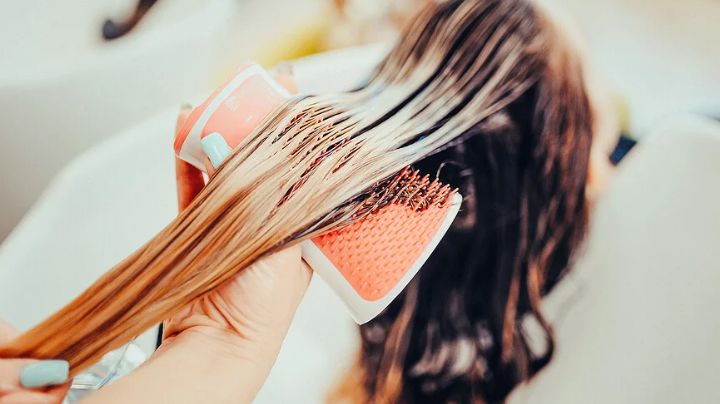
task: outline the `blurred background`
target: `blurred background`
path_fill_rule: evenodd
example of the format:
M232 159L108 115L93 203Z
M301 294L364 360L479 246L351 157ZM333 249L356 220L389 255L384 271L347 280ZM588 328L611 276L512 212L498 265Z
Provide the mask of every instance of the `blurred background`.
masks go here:
M0 184L0 240L6 237L49 183L67 163L92 146L158 112L208 93L243 60L254 59L269 67L279 62L326 50L391 40L408 15L425 0L273 0L74 0L64 1L44 0L0 1ZM589 43L592 57L626 105L627 130L640 138L654 122L672 112L687 111L720 117L720 23L720 3L716 0L609 0L605 1L565 0L545 0L551 7L558 8L577 23Z
M255 60L269 68L282 61L292 61L300 91L319 92L345 89L365 78L398 33L398 29L425 0L0 0L0 314L1 318L24 330L61 306L166 225L176 213L172 142L175 117L182 103L198 104L243 61ZM591 360L587 353L614 357L619 364L629 352L658 360L657 370L638 369L634 380L611 380L605 392L621 394L636 386L658 386L653 397L633 396L625 402L709 402L694 399L687 393L712 391L720 403L716 377L720 359L707 361L707 371L689 381L699 387L679 386L679 375L659 365L682 360L683 350L718 341L700 325L714 324L720 330L720 318L715 313L720 272L720 124L720 0L541 0L574 25L593 62L615 94L624 134L638 140L643 150L620 167L617 179L596 211L587 249L574 272L591 274L554 294L547 301L551 321L562 316L567 327L559 329L557 361ZM295 402L300 390L308 402L319 402L356 352L357 330L339 301L323 283L314 278L273 371L257 403ZM574 376L556 369L588 369L588 362L551 368L529 397L546 386L554 392L584 391L579 381L571 390L556 390ZM596 291L643 290L649 278L658 285L653 293L629 302ZM576 314L565 314L562 302L581 289L584 301L571 300ZM148 354L154 347L154 329L136 342ZM683 329L668 330L664 316L688 320ZM654 344L631 345L627 341L644 341L646 329L654 330ZM677 288L677 273L688 273L680 280L697 287ZM587 330L588 335L563 334L564 329ZM607 286L583 290L582 283ZM583 318L608 320L587 325ZM562 402L585 402L572 396ZM610 306L594 302L618 301ZM692 297L678 294L691 289Z

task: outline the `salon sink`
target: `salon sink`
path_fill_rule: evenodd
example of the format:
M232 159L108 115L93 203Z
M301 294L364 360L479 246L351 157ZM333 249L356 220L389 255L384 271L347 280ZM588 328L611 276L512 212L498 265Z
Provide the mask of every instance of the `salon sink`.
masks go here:
M78 294L105 271L150 238L172 220L176 213L174 164L172 142L177 107L173 107L109 138L81 155L59 173L37 202L0 247L0 317L21 329L26 329L43 319ZM257 403L294 402L291 390L278 387L294 379L293 386L307 384L307 402L323 402L324 388L312 387L330 385L355 353L356 327L341 302L324 283L315 277L300 308L268 385L275 387L263 389ZM366 75L382 55L383 45L346 51L339 51L309 58L293 63L300 91L326 92L351 87ZM138 343L147 353L152 351L156 331L152 329L140 338ZM204 94L190 99L199 102Z
M88 147L133 124L212 86L218 71L217 43L227 30L237 7L235 0L158 2L133 31L118 39L106 42L101 36L102 23L109 17L122 19L135 4L135 0L68 1L30 0L4 3L0 18L0 143L2 147L0 164L0 197L4 210L0 215L0 239L5 236L27 208L62 166ZM12 172L22 172L22 175L6 175Z
M158 1L134 29L124 36L111 41L102 40L101 33L103 23L109 17L121 21L129 14L139 0L4 1L0 9L0 171L0 241L4 238L57 172L74 157L91 146L171 106L175 108L195 95L210 92L239 59L254 58L271 48L289 42L287 32L315 17L322 1L312 0L301 6L291 0L279 0L274 3L277 10L269 13L263 0L184 0Z

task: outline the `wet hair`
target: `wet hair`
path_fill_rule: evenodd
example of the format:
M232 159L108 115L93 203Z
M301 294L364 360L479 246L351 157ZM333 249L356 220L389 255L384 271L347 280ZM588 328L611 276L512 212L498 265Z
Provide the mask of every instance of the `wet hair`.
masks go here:
M540 299L566 274L587 230L588 216L585 194L593 121L579 61L536 8L526 1L504 0L441 1L427 6L436 9L417 40L419 44L434 36L436 27L470 5L465 29L454 38L454 48L471 42L478 45L464 56L470 59L488 50L497 32L506 31L498 40L508 43L522 55L518 62L538 72L520 96L467 131L459 141L415 164L423 172L439 173L440 180L459 189L465 200L459 217L408 288L377 318L360 327L361 349L359 360L331 401L345 398L358 402L391 403L462 403L502 402L516 385L531 378L551 360L554 347L552 329L543 316ZM449 57L445 68L453 68ZM543 45L538 51L538 38Z
M71 376L196 299L228 281L257 260L283 248L349 225L392 204L420 212L432 206L446 207L452 190L407 168L413 164L430 175L437 172L466 195L465 210L417 280L380 318L363 327L362 390L365 397L374 402L454 401L469 398L498 399L548 361L553 345L541 353L531 352L517 324L525 314L533 317L552 335L540 312L540 298L562 275L583 234L586 221L584 191L591 138L589 108L578 63L529 4L518 0L450 0L429 3L418 15L363 87L345 93L295 96L268 116L229 156L190 205L164 229L56 313L0 349L1 358L58 358L70 361Z

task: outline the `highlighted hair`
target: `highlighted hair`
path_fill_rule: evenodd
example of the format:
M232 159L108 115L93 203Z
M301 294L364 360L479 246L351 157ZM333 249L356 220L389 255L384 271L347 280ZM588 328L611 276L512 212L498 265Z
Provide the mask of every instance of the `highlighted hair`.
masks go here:
M507 127L514 108L540 85L551 87L535 96L534 136L543 138L541 144L568 152L581 150L576 156L551 150L533 150L539 160L551 154L538 168L552 175L563 169L572 170L573 191L584 187L584 173L577 174L577 168L586 167L590 133L576 118L588 108L584 93L568 91L568 82L579 78L562 74L575 71L565 56L554 59L556 43L530 5L518 0L433 1L414 18L388 56L380 63L364 86L346 93L296 96L277 109L233 152L190 206L157 235L108 272L64 308L0 349L0 357L61 358L70 361L72 375L91 365L105 353L120 346L191 301L213 290L260 258L282 248L351 224L389 204L403 204L417 210L447 203L451 191L417 175L407 167L457 149L472 139L483 138L512 147L529 128L501 131L505 137L491 136L494 129ZM538 261L513 264L510 278L498 282L498 288L506 292L496 304L501 312L499 330L502 361L512 361L517 339L517 308L528 304L519 297L528 296L532 311L539 315L538 300L550 275L542 270L558 244L539 245L525 235L556 224L583 213L583 196L572 193L572 207L560 200L561 209L537 223L527 223L517 236L524 243L520 253L531 251ZM359 381L366 397L378 402L404 401L408 371L406 357L412 348L410 329L421 320L414 313L416 301L424 296L411 286L411 290L381 322L389 321L387 337L378 347L366 341ZM531 215L535 208L525 198L518 206L517 215ZM512 178L509 186L528 177ZM528 264L533 270L522 277ZM537 192L547 192L539 183Z

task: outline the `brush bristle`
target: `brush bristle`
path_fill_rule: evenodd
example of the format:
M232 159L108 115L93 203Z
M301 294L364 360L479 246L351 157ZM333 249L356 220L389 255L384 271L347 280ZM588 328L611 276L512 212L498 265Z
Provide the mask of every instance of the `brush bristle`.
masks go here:
M378 184L369 193L356 220L348 226L312 239L315 244L352 287L359 296L368 301L380 300L390 292L432 247L431 242L442 228L450 212L450 206L455 190L410 168L406 168L389 179Z
M418 170L407 167L397 174L377 184L364 195L364 201L357 215L361 217L369 213L373 213L390 204L396 204L405 206L415 211L419 212L434 206L443 208L449 204L456 190L436 179L430 180L429 175L421 175Z

